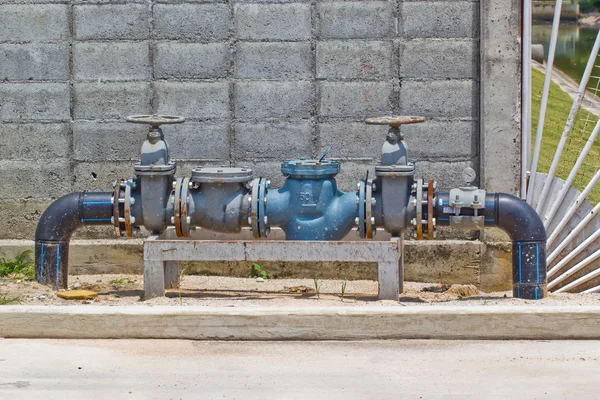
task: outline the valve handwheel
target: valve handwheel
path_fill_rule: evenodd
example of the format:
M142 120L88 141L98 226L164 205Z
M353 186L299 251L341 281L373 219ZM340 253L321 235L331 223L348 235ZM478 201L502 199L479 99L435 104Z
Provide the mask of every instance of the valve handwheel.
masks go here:
M185 118L181 116L157 115L135 115L129 116L126 119L127 122L150 125L154 127L157 127L161 125L172 124L177 124L185 122Z
M367 118L365 121L366 124L373 125L387 125L393 128L398 128L402 125L420 123L424 122L426 118L419 116L385 116L381 117L377 117Z

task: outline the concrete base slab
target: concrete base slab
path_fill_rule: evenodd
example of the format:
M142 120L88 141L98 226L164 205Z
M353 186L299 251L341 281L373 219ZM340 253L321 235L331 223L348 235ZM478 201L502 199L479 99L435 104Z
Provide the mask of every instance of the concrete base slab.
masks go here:
M129 339L141 338L216 340L341 340L392 339L523 339L555 340L560 339L600 339L600 306L562 307L517 306L513 307L446 307L442 306L422 307L314 307L310 308L256 307L229 308L217 307L139 307L75 306L71 307L17 306L0 307L0 337L13 338Z

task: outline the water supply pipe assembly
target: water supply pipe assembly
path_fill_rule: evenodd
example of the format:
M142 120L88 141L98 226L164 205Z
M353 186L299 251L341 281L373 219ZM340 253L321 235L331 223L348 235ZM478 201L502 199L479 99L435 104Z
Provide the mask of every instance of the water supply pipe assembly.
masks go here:
M354 229L360 238L373 239L380 228L396 236L408 233L416 239L435 239L438 225L467 230L481 230L484 226L497 227L507 232L513 242L513 296L526 299L541 299L547 295L545 242L546 233L539 215L525 202L510 194L490 193L469 184L475 179L475 172L469 168L462 173L467 185L440 193L434 180L415 179L415 166L409 161L407 148L400 129L401 125L424 122L423 117L384 117L366 119L367 124L388 125L389 129L382 148L381 160L375 168L375 177L360 180L355 191L345 193L338 190L335 177L340 172L340 163L326 158L328 151L318 159L284 160L280 170L287 179L281 188L272 188L267 177L254 178L252 169L229 167L200 167L193 169L191 177L175 178L176 164L170 160L169 147L160 125L183 123L185 118L171 116L139 115L126 118L128 122L149 125L149 131L141 149L141 161L134 165L135 177L114 182L112 191L71 193L53 202L40 217L35 236L36 281L58 288L67 288L69 240L78 228L88 225L111 225L117 236L133 237L142 226L154 234L160 234L170 227L174 227L177 237L188 238L196 227L219 232L238 233L244 228L250 228L254 239L268 239L271 227L278 227L285 232L286 240L303 241L339 241Z

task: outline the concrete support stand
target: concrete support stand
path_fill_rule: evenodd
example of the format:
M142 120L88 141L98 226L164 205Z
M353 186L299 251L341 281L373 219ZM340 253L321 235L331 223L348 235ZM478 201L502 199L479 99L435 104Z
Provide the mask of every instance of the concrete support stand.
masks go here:
M179 261L168 261L164 263L164 271L165 269L164 278L164 288L169 289L177 287L179 279Z
M394 236L388 241L291 241L271 240L267 241L245 240L182 240L164 239L152 235L144 244L144 290L146 299L163 296L165 288L172 288L178 283L179 261L281 261L296 262L305 261L324 262L329 261L352 262L378 262L379 299L393 300L397 301L403 285L403 238ZM168 231L165 236L169 236Z

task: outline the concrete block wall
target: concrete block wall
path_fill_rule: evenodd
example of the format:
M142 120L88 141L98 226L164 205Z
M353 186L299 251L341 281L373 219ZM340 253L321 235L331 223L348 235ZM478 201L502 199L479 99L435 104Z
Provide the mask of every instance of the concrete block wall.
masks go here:
M53 199L75 190L108 190L113 179L130 176L147 128L124 123L125 116L142 113L185 115L187 123L163 129L179 166L179 176L202 164L245 165L281 184L279 162L285 158L319 155L326 146L333 146L331 157L344 160L339 178L341 190L350 190L376 163L387 128L363 125L364 117L392 114L425 115L427 123L404 128L412 157L423 177L439 179L443 189L459 184L463 167L479 165L480 118L479 1L451 0L332 1L328 0L295 1L91 0L0 0L0 202L0 238L31 238L40 213Z

